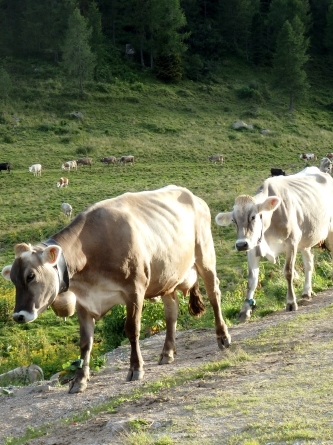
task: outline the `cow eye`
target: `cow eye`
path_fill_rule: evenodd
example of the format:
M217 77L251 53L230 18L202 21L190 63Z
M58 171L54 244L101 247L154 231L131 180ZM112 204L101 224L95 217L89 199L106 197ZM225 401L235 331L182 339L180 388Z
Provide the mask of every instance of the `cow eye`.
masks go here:
M250 218L251 223L253 221L254 221L256 216L254 215L253 214Z
M28 284L29 283L35 278L35 274L32 272L30 272L27 276L26 281L27 279Z

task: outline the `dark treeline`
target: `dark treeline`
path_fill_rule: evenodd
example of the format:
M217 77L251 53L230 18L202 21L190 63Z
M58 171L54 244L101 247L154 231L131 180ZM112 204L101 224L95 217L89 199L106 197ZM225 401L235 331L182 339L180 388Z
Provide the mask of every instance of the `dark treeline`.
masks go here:
M333 0L125 0L0 0L0 56L38 56L61 62L65 49L68 30L71 16L77 9L86 20L89 30L89 44L96 60L95 75L103 76L103 66L117 54L130 59L143 68L151 69L160 78L176 80L185 75L195 80L204 75L216 61L234 53L255 65L273 66L278 44L295 39L308 55L329 55L333 50ZM281 32L293 33L289 40L281 38Z

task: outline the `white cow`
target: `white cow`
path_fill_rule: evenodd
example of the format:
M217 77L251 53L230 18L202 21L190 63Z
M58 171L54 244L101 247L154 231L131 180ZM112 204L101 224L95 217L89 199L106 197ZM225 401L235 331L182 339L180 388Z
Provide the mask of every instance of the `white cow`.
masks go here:
M312 153L303 153L299 155L299 158L305 161L311 161L309 160L313 161L318 159L317 158L316 154Z
M34 176L41 176L42 167L41 164L33 164L32 166L28 167L29 172L32 172Z
M232 211L218 214L215 219L218 224L224 226L234 222L237 229L237 240L235 246L237 250L247 252L249 274L246 299L239 316L240 320L244 321L250 317L255 304L253 296L258 283L260 257L264 257L273 262L279 253L286 253L286 259L284 271L288 286L286 302L286 311L298 310L293 284L295 260L298 250L302 253L304 266L305 280L302 297L311 298L312 290L313 256L310 248L325 240L326 247L332 252L333 246L333 180L331 176L322 172L316 167L309 167L294 175L280 176L266 179L260 187L254 197L243 195L237 197Z
M69 182L68 178L64 177L61 177L57 183L57 187L59 188L66 187L68 186Z
M77 161L75 160L71 161L68 161L62 164L62 169L70 172L71 169L76 170L77 170Z
M73 210L72 206L68 203L62 203L61 205L61 209L64 214L68 217L70 218Z

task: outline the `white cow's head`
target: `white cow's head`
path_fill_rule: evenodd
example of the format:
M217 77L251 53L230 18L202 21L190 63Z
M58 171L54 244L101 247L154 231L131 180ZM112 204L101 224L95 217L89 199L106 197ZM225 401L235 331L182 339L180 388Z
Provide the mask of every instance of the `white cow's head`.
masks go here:
M272 212L281 204L281 199L276 196L271 196L265 199L265 201L261 203L256 203L253 197L246 195L241 195L236 198L234 207L232 212L228 212L220 213L216 216L215 220L218 225L225 226L234 223L237 230L237 239L235 246L238 251L247 251L255 247L260 243L263 233L263 227L262 216L263 212Z

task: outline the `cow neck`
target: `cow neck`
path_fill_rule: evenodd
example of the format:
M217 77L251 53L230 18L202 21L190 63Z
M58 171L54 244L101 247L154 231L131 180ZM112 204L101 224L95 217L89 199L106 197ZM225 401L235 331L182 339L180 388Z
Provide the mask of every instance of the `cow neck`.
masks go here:
M260 237L258 239L257 245L260 245L262 240L263 234L263 227L262 214L260 214L260 219L262 224Z
M61 256L60 256L58 261L54 268L56 271L59 278L59 294L67 291L69 287L69 277L67 265L63 252L61 252ZM41 243L42 244L46 246L59 245L54 239L50 238L49 239Z

